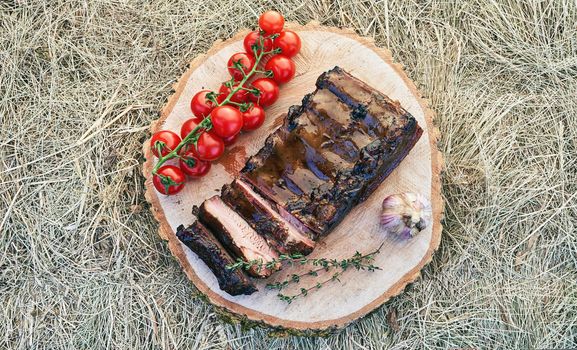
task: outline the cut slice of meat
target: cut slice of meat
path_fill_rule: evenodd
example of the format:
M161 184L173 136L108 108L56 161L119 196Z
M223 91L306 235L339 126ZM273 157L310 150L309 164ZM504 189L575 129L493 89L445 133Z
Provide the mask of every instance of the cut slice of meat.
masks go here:
M179 226L176 234L180 241L190 249L206 264L216 277L220 288L233 296L244 294L248 295L258 291L256 287L241 270L230 270L225 267L235 262L208 230L200 222L196 221L186 229L183 225Z
M264 146L257 154L250 158L241 173L241 178L251 185L257 192L276 205L281 216L299 228L297 221L315 233L315 239L333 229L355 205L366 199L397 166L420 138L422 131L415 119L397 103L339 68L334 69L320 76L317 82L317 90L304 98L301 106L291 107L284 124L267 139Z
M272 208L270 203L252 190L249 185L241 180L236 179L229 185L225 185L221 192L221 197L224 202L237 212L240 216L246 220L252 228L266 239L269 245L281 253L301 253L307 255L314 249L315 242L299 231Z
M273 271L280 268L280 263L273 266L268 266L278 258L278 253L271 248L265 239L256 232L241 216L228 206L217 196L213 196L202 203L199 209L198 217L200 221L210 229L226 249L230 252L233 257L248 261L255 261L261 264L252 267L247 271L251 276L262 278L268 277Z

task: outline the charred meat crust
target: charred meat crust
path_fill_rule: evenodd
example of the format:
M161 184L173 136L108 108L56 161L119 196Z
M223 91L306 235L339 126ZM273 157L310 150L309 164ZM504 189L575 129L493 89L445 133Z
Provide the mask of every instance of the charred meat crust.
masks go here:
M315 233L316 238L331 231L354 206L365 200L404 158L420 138L422 131L413 117L396 102L340 69L336 67L318 77L316 91L304 97L301 105L291 107L283 125L266 140L265 145L256 155L250 158L241 173L241 178L249 183L259 193L275 203L294 219L299 221ZM341 147L340 152L333 151L331 160L326 159L329 143L339 143L350 146L346 150ZM309 157L305 163L291 162L291 153L296 153L300 147L303 158ZM323 120L335 120L334 116L340 117L340 126L325 128ZM327 141L318 147L309 147L308 140L326 137ZM339 114L336 108L339 102L342 106ZM324 100L335 97L328 103ZM356 150L351 144L358 144ZM290 150L285 144L291 144ZM317 109L322 105L324 110Z
M314 193L315 200L309 203L302 201L295 201L287 204L287 210L292 213L298 213L297 217L307 226L323 234L331 231L346 215L354 206L368 198L380 184L397 166L418 139L422 131L418 129L415 137L401 140L397 143L387 144L383 141L377 140L365 148L362 152L361 158L352 170L340 172L336 181L336 185L326 192L321 189Z
M242 294L249 295L257 291L256 287L241 270L230 270L225 267L228 265L234 263L234 261L207 229L196 220L192 225L186 228L182 225L179 226L176 234L180 241L190 249L206 264L216 277L220 288L233 296Z
M273 152L274 146L277 142L282 142L287 133L293 130L297 125L298 119L309 104L314 93L306 94L302 101L302 105L295 105L291 106L281 126L270 135L267 138L263 147L254 155L249 158L242 169L241 174L249 172L262 165L262 162L268 158L271 154Z

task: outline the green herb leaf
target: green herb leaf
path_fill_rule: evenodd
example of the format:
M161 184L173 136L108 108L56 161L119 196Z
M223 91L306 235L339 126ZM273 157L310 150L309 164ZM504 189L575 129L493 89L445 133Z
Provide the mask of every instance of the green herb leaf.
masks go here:
M182 160L188 167L193 168L195 167L196 163L195 159L187 157L183 157Z
M159 156L162 155L162 152L166 145L163 141L158 141L157 139L154 144L154 148L155 148Z
M259 269L265 267L269 269L274 269L279 264L291 265L298 264L299 266L308 265L316 267L300 274L292 274L283 281L265 284L267 289L276 290L282 290L290 285L295 284L305 283L312 278L321 278L325 271L335 270L329 277L317 282L308 288L300 287L300 293L292 295L277 293L279 299L290 304L297 298L307 296L311 290L320 288L325 284L334 281L340 281L339 277L351 266L358 270L366 270L370 271L381 270L378 266L368 264L378 252L378 250L364 255L356 251L350 258L341 260L322 258L309 259L305 255L300 253L286 254L280 254L278 258L263 264L262 259L250 261L250 262L239 259L230 268L243 268L248 269L255 266Z
M219 94L215 92L211 91L212 92L207 93L205 97L207 99L216 105L217 103L218 105L217 97L221 94Z

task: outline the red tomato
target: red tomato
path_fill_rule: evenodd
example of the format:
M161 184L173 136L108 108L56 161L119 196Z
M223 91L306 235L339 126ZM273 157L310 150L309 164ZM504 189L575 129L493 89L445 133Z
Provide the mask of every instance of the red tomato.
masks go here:
M216 105L210 100L206 98L206 95L212 91L206 90L201 90L193 96L190 105L191 110L193 114L197 117L202 118L208 116L212 110Z
M292 57L296 55L300 51L301 47L301 41L299 36L294 32L290 30L286 30L281 32L278 37L274 39L274 46L281 49L281 54L288 57Z
M150 146L153 153L156 157L165 156L177 147L181 141L181 139L176 133L167 130L163 130L156 133L152 136ZM160 150L160 156L159 153L159 148Z
M260 33L257 31L253 31L246 35L244 39L243 45L244 45L245 52L254 54L252 46L256 44L260 46ZM263 44L265 52L271 51L273 46L273 41L269 38L263 38ZM257 54L262 51L262 47L258 47Z
M187 120L182 124L180 133L183 140L192 130L193 130L199 125L202 120L203 119L195 118L191 118Z
M242 65L244 73L246 74L251 71L255 64L255 58L251 54L245 53L234 53L230 58L227 65L228 66L228 70L231 75L234 79L238 81L242 80L244 76L239 69L235 68L234 63L238 62Z
M258 22L261 29L267 34L273 34L281 32L283 28L284 24L284 17L280 13L275 11L269 10L260 15Z
M289 58L283 55L277 55L273 57L266 63L265 68L267 71L269 70L273 72L273 78L278 84L282 84L286 83L292 79L295 75L296 67L293 61Z
M257 105L253 105L248 111L242 112L243 122L243 130L247 131L254 130L260 127L264 122L265 118L265 114L264 110L261 106Z
M232 106L228 105L224 105L215 108L211 113L212 131L218 136L222 138L227 138L235 135L239 133L242 128L243 124L243 120L241 112L236 108Z
M208 132L202 132L197 142L196 147L195 153L199 159L207 161L213 161L217 159L221 156L224 151L224 143L222 139L212 133Z
M184 153L183 151L179 160L179 164L182 171L187 175L194 178L198 178L203 176L207 174L211 167L211 162L201 160L197 157L193 148L189 148Z
M230 137L222 139L226 147L227 146L234 144L238 138L239 133L236 134Z
M240 103L244 102L248 100L248 91L241 89L240 89L231 97L230 101L238 103ZM228 88L223 82L219 90L219 95L217 98L218 103L222 103L230 93L232 89ZM233 88L233 89L237 87L237 85L236 84Z
M185 177L183 171L179 168L175 166L171 165L164 165L158 169L157 174L153 175L153 183L158 192L163 194L170 195L174 194L180 191L184 187Z
M279 95L279 88L276 82L269 78L260 78L255 80L252 84L253 87L259 90L259 95L257 96L251 93L249 95L249 99L253 102L258 104L264 107L272 105L278 99Z

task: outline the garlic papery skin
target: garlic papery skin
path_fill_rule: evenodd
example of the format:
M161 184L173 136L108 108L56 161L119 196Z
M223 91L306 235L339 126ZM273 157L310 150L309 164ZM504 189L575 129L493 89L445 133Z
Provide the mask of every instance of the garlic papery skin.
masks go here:
M411 238L430 225L432 217L432 209L429 200L420 194L412 193L393 194L384 199L380 221L383 227L387 233L402 238Z

